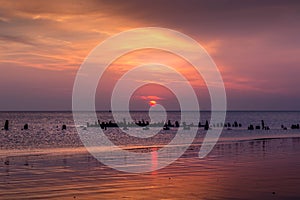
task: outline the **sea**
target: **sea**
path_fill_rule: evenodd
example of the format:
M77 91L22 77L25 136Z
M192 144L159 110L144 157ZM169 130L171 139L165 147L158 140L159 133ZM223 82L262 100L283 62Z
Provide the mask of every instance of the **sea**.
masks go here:
M225 122L210 123L211 113L207 111L197 112L186 112L186 122L182 120L182 112L171 111L166 113L156 112L132 111L128 117L127 112L112 112L105 111L96 113L97 117L96 122L89 111L80 113L86 116L84 121L74 124L73 112L0 112L0 199L300 199L300 131L297 127L300 122L300 111L227 111ZM195 138L179 158L162 168L139 173L120 171L102 162L87 150L79 131L100 130L117 146L129 151L144 153L152 152L152 160L157 157L156 151L169 144L176 135L179 128L175 127L175 121L179 121L181 129L184 122L188 128L186 132L196 132ZM203 127L207 119L209 123L209 130L220 130L221 134L211 152L205 158L199 158L199 152L207 132ZM117 123L120 127L109 127L101 129L100 123ZM150 122L149 130L135 124L140 122ZM170 130L164 130L163 126L169 119L171 124ZM4 130L5 120L9 120L9 130ZM254 130L249 130L249 125L253 125ZM24 124L28 124L28 129L24 129ZM149 135L138 136L149 132ZM128 130L124 131L124 123ZM117 114L117 121L113 116Z

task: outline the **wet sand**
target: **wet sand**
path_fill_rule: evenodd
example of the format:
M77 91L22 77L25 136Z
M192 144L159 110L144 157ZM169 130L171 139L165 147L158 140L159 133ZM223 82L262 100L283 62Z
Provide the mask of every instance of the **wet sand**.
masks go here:
M219 143L209 155L202 160L197 157L199 149L198 145L193 146L178 160L164 169L144 174L131 174L117 171L102 164L81 148L67 150L58 149L53 152L37 152L29 154L16 152L6 156L2 155L0 161L0 199L300 199L300 186L300 138L278 138L276 139L263 139L235 142ZM155 154L152 161L155 165Z

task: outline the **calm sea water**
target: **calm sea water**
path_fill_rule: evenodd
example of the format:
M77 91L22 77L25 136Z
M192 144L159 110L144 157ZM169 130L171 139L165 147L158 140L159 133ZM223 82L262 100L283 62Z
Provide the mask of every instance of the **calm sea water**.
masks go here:
M0 112L0 124L2 127L0 130L0 149L23 149L70 147L78 147L83 146L77 132L73 120L72 112ZM290 130L291 125L300 123L300 112L227 112L226 123L232 124L236 121L243 126L236 128L231 127L230 130L224 129L221 136L220 141L239 140L265 138L298 136L300 130ZM146 145L147 141L138 140L136 141L131 137L127 137L121 134L121 131L116 128L111 128L105 133L113 135L113 139L117 142L128 145L133 145L137 144ZM158 137L152 137L152 144L166 143L173 138L176 131L166 131ZM126 118L126 122L130 122L142 120L149 120L149 116L147 112L133 112L131 115L132 119ZM251 131L247 130L248 124L261 125L261 120L264 120L266 126L270 126L270 130L257 130ZM112 113L106 112L97 112L98 120L106 122L113 121ZM172 123L180 119L180 112L169 112L166 118L171 120ZM201 112L199 121L204 124L205 120L209 120L210 112ZM160 112L156 112L152 118L155 119L149 123L160 122L162 118ZM185 122L189 124L197 118L197 113L193 112L188 112L188 117L192 120ZM142 128L130 128L129 132L133 132L137 136ZM5 120L9 120L9 131L1 130L4 126ZM205 133L202 127L198 132L198 137L203 137ZM86 122L93 124L96 122L87 120L82 122L82 126L86 126ZM29 125L29 130L22 130L25 123ZM159 133L160 128L153 127L152 131ZM118 112L119 119L123 119L123 112ZM62 124L67 124L67 130L62 130ZM211 128L218 128L217 124L211 124ZM288 130L282 130L281 125L288 127ZM192 127L192 129L197 129L197 127ZM86 113L87 117L90 114Z
M85 150L77 133L73 120L71 112L0 112L0 123L3 128L5 120L10 120L10 131L0 130L0 140L1 144L0 157L0 199L300 199L300 193L300 130L291 130L290 125L300 123L300 112L228 112L226 122L231 124L235 121L242 124L242 127L227 129L223 130L220 140L209 155L203 159L199 159L198 154L205 131L201 127L193 144L180 158L170 165L160 170L141 174L124 173L110 168L99 162ZM107 136L117 144L124 145L130 147L166 144L176 135L176 129L158 132L160 128L150 127L150 130L158 131L157 135L147 139L134 139L116 128L109 128L106 132ZM271 130L247 130L248 124L260 125L262 119ZM133 112L132 116L133 120L149 119L146 112ZM107 121L112 120L111 113L107 112L98 112L99 121ZM176 112L170 112L167 117L173 122L179 119L180 113ZM203 124L209 117L209 112L203 112L200 119ZM128 129L138 135L141 128L130 128ZM160 119L160 113L154 113L153 120ZM26 122L29 126L29 130L21 130ZM191 120L195 117L195 112L188 113ZM67 130L61 130L63 124L67 124ZM281 125L287 126L289 130L282 130ZM94 123L93 121L82 122L83 129L87 122ZM155 153L152 158L155 165ZM119 113L122 120L123 114ZM217 129L216 125L211 127ZM87 129L97 129L92 127Z

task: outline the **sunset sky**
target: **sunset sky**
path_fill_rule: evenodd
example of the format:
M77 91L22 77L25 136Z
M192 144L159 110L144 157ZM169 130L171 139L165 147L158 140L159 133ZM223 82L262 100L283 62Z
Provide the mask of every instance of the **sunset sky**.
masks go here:
M179 0L169 1L159 0L149 1L143 0L115 1L0 1L0 110L71 110L73 84L77 71L87 55L101 42L113 35L126 30L143 27L161 27L173 29L188 35L200 43L208 52L218 67L225 83L229 110L300 110L300 1L269 0L263 1L239 1L221 0L215 1ZM201 77L195 78L192 70L185 70L188 63L167 52L160 52L152 50L146 50L131 53L120 58L114 62L99 85L99 90L96 97L98 110L108 109L109 101L109 90L113 88L112 82L117 80L124 70L140 63L151 60L166 62L180 71L185 75L195 89L201 105L203 109L209 109L209 100L206 88ZM177 109L178 102L170 92L158 86L148 85L136 92L132 99L132 105L134 109L143 109L149 106L149 101L154 100L165 105L171 109ZM157 69L151 76L157 76L166 81L168 73L163 70Z

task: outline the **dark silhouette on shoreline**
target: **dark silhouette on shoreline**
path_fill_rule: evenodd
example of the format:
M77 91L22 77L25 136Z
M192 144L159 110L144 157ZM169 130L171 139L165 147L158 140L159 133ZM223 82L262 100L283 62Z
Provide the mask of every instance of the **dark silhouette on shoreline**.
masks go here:
M24 130L28 130L28 124L25 124L23 128Z
M206 120L204 128L204 130L208 130L209 128L209 124L207 120Z
M9 120L7 120L5 121L4 130L8 131L9 129Z
M299 124L292 124L291 127L291 129L299 129Z
M137 121L131 122L127 122L124 118L123 121L119 122L108 121L108 122L98 120L93 123L86 122L86 126L80 126L85 129L92 127L99 127L102 129L106 130L109 128L123 128L123 130L129 130L129 128L143 128L143 130L149 130L150 127L161 127L165 130L169 130L173 128L177 129L181 127L185 130L190 130L190 128L195 127L202 128L207 131L207 130L215 128L227 128L227 130L231 130L236 129L241 130L242 124L235 121L232 123L227 122L223 124L224 123L217 123L211 124L207 119L203 125L200 121L196 126L192 123L188 124L185 122L180 123L179 121L175 121L174 123L170 120L159 122L151 123L142 119ZM246 128L249 130L270 130L270 127L266 125L265 121L261 119L261 123L255 125L251 124ZM4 126L2 130L9 131L9 120L6 120ZM300 129L300 124L292 124L290 129ZM30 128L27 122L21 130L27 130ZM61 130L67 130L67 126L68 125L64 124L61 126ZM281 130L286 130L288 129L285 125L281 125Z
M254 127L251 123L248 127L248 130L254 130Z

